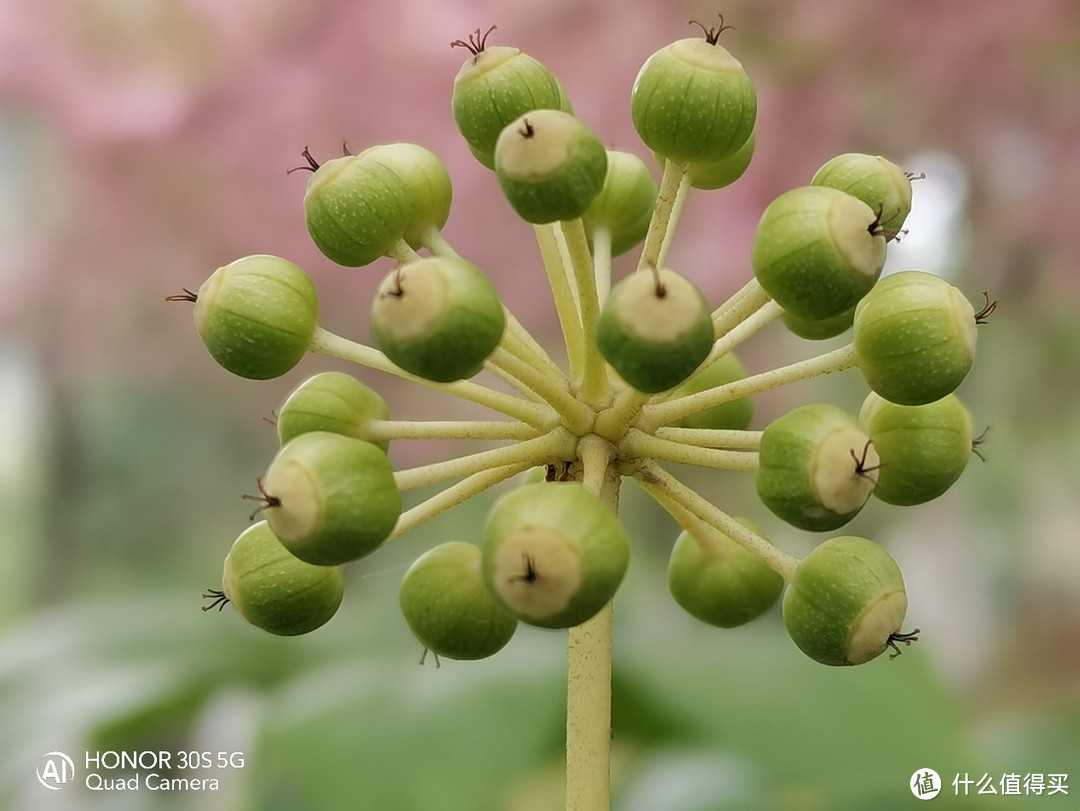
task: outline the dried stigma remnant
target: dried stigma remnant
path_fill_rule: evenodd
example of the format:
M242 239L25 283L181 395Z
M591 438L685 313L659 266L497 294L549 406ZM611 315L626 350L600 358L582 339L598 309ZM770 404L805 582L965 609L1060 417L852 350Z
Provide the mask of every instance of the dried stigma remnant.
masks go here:
M913 632L907 633L894 633L890 634L886 642L887 647L891 647L892 651L889 655L889 659L894 660L903 653L897 644L902 643L907 647L918 640L921 630L917 627Z
M450 47L464 47L470 51L474 56L479 56L479 54L485 50L488 37L492 32L497 29L497 25L491 25L487 31L482 34L479 28L469 35L468 41L460 39L455 40L450 43Z
M726 30L734 30L734 26L729 25L724 23L724 18L723 14L718 14L721 24L717 27L707 27L696 20L689 20L688 25L696 25L701 28L705 35L705 39L708 44L713 45L717 45L720 35Z

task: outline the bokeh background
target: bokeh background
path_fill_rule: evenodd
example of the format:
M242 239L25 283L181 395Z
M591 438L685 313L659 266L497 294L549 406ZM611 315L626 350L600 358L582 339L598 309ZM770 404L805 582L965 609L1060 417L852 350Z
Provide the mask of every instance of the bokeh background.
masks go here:
M491 174L472 161L450 118L451 80L467 54L447 43L497 23L492 42L517 45L546 62L565 84L577 111L611 146L649 157L633 133L627 102L637 68L656 49L726 15L725 41L757 82L760 108L755 163L731 189L691 196L669 260L719 302L748 278L752 229L766 203L842 151L881 153L928 178L918 183L910 234L891 250L890 268L915 267L946 274L976 302L986 290L1001 306L981 332L978 364L960 392L988 440L959 483L942 499L912 510L872 503L849 528L885 543L903 565L920 642L897 659L842 671L811 663L787 640L777 610L742 630L711 630L681 613L667 596L663 571L676 526L629 483L622 504L636 545L628 581L616 602L615 783L618 810L903 808L918 803L906 786L916 769L934 768L947 782L938 802L960 807L1068 808L1080 791L1080 393L1080 285L1075 246L1080 208L1080 6L1069 0L1004 0L636 2L614 0L2 0L0 25L0 809L483 809L521 811L561 808L563 636L525 629L493 660L417 667L420 650L397 613L396 590L408 562L436 541L475 538L491 494L459 507L351 567L342 613L308 639L274 639L245 625L233 610L202 614L200 592L219 583L221 562L251 508L241 500L276 449L271 412L308 373L345 366L312 355L284 379L258 383L233 378L214 364L195 336L188 305L163 300L242 254L275 252L301 264L317 280L326 327L364 341L371 290L390 266L335 268L308 242L300 205L306 173L287 174L306 144L318 158L380 142L415 140L443 156L456 185L447 239L491 274L509 306L546 343L559 334L528 226L514 219ZM74 785L48 792L34 777L45 753L108 750L243 752L243 769L198 773L221 780L217 792L91 792ZM755 518L783 548L804 552L816 539L781 526L756 503L747 477L679 471L728 511ZM821 398L857 410L866 388L853 372L759 397L757 426L797 404ZM405 419L469 417L477 412L379 374L355 369ZM794 339L776 325L747 343L742 358L754 372L831 348ZM1003 775L1068 774L1069 795L1003 797ZM392 461L404 467L461 454L465 445L397 442ZM954 775L991 778L998 796L952 797Z

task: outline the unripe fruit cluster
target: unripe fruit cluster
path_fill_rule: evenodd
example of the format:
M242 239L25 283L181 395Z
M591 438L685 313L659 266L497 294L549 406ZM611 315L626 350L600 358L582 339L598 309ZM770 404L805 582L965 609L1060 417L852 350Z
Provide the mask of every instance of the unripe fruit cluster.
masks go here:
M819 341L853 330L844 368L857 366L870 389L858 416L820 402L794 408L754 433L752 394L768 388L769 372L751 376L733 352L732 307L714 310L694 281L666 264L669 230L689 189L721 189L746 173L756 149L757 92L741 63L718 43L722 26L662 48L644 62L629 96L633 125L664 171L658 185L651 167L633 153L611 150L572 109L563 87L541 62L515 48L487 46L488 33L453 43L470 51L453 84L452 116L473 156L491 171L511 209L551 241L544 252L545 270L562 261L567 290L555 293L572 372L564 375L508 314L489 275L451 249L442 235L453 197L449 174L437 156L419 144L393 142L318 163L305 148L309 177L302 203L307 231L325 257L348 268L394 258L369 307L375 349L364 347L359 362L451 392L469 391L487 404L509 396L466 381L487 367L523 395L505 415L529 414L516 424L547 444L530 462L543 472L500 496L472 539L444 541L421 555L405 573L398 599L403 618L422 646L440 657L477 660L502 650L521 623L560 630L586 623L614 598L629 565L630 537L611 507L610 479L633 474L649 489L652 451L633 450L635 435L646 434L656 458L753 471L759 501L777 518L806 532L832 532L847 524L874 498L892 505L916 505L941 496L961 476L974 445L970 415L953 393L973 366L979 313L948 281L913 269L881 278L888 242L901 236L912 202L911 176L883 157L854 153L840 155L764 207L753 238L749 298L769 303L765 313L802 338ZM402 490L423 478L394 472L387 455L391 436L427 437L414 423L394 423L385 400L358 379L340 372L321 372L297 385L276 414L279 449L258 481L260 521L235 540L211 606L232 602L251 624L280 635L305 634L331 619L343 599L343 567L374 552L404 527ZM657 498L684 526L670 553L667 584L675 602L700 621L726 629L743 625L781 601L784 625L800 650L825 665L855 665L916 637L901 630L908 603L899 567L886 550L861 536L833 536L799 561L778 551L752 521L731 519L661 487ZM304 270L280 257L254 254L221 267L196 291L175 297L193 301L197 331L215 361L239 376L264 380L287 374L311 351L326 351L339 340L319 328L316 288ZM644 242L639 269L612 284L610 259ZM609 452L604 476L588 475L584 446L595 439ZM518 457L463 474L469 478L516 467ZM648 414L697 402L651 425Z

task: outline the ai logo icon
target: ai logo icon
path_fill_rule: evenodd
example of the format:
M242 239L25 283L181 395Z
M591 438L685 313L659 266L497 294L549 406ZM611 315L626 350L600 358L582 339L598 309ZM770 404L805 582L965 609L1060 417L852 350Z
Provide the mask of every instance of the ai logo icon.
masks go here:
M38 767L36 771L39 782L45 787L51 790L60 790L74 775L74 764L70 757L61 752L53 751L43 756L44 765Z
M919 769L912 776L909 783L912 792L914 796L921 800L928 800L937 796L942 787L941 779L937 773L931 769Z

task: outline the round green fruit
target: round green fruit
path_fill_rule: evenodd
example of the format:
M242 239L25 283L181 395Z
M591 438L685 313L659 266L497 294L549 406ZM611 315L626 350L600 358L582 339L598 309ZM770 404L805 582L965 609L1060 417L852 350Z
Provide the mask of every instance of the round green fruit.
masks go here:
M389 409L382 397L375 391L349 375L334 371L325 371L308 378L290 394L278 411L276 426L280 444L283 445L300 434L315 431L327 431L364 440L368 439L367 428L371 421L389 420ZM389 441L374 441L386 452Z
M541 109L528 112L504 127L495 145L494 167L502 191L520 217L533 224L540 224L577 219L583 215L603 188L607 171L607 152L599 138L579 118L559 110Z
M633 86L631 98L631 114L634 125L643 142L654 152L672 160L705 163L723 160L741 148L753 132L757 109L756 91L742 64L710 35L705 38L687 38L672 43L650 56L639 71Z
M505 325L505 311L494 287L480 269L463 259L447 257L427 257L398 267L387 276L378 289L371 311L371 329L378 347L399 367L419 377L439 382L450 382L475 375L501 339Z
M303 270L287 260L271 255L254 255L239 259L216 270L191 297L173 297L194 300L194 319L197 331L213 358L226 370L247 379L268 379L281 376L295 367L310 348L318 322L318 297L312 282Z
M321 627L335 615L343 598L343 574L340 566L316 566L300 560L288 551L273 533L266 522L262 521L248 528L234 543L225 560L222 589L224 598L232 602L246 622L274 634L284 636L304 634Z
M906 506L924 503L942 495L957 481L965 469L972 452L972 428L969 414L957 398L952 394L932 403L915 406L896 405L871 392L864 402L859 417L882 461L873 495L887 503Z
M350 267L364 266L389 253L402 238L414 215L414 208L397 170L376 159L369 150L367 154L337 158L322 163L309 178L304 199L305 218L310 236L322 253L337 264Z
M825 187L805 186L783 193L768 205L758 224L752 249L752 266L759 284L779 305L799 319L814 321L832 318L850 309L874 286L885 263L885 242L876 213L860 200L844 192Z
M639 270L616 284L604 304L597 324L596 345L605 359L626 382L642 393L655 393L669 389L685 381L704 361L712 349L714 335L710 308L703 294L692 282L672 270L664 269L659 271Z
M854 306L846 311L830 318L815 320L802 319L789 312L785 311L782 317L782 322L792 333L807 340L826 340L838 336L852 327L854 316Z
M847 153L831 159L818 170L810 181L810 185L831 187L852 195L866 203L879 217L886 241L893 240L899 233L911 209L912 201L911 178L895 164L881 157L858 153Z
M673 598L684 610L705 623L724 628L733 628L749 622L767 611L779 599L784 583L782 576L770 569L756 557L732 539L715 529L702 524L701 534L695 536L685 531L679 535L672 550L668 567L668 585ZM760 530L750 522L740 519L740 523L760 535Z
M783 620L792 640L808 656L826 665L857 665L872 660L897 643L914 641L914 634L902 634L900 629L906 613L908 603L901 571L891 556L880 546L864 538L845 536L831 539L821 544L800 562L783 599Z
M874 474L879 466L878 456L869 438L857 421L841 409L828 404L813 404L798 408L773 421L763 432L759 449L759 465L756 476L756 489L763 503L777 516L796 527L810 531L827 531L843 526L862 509L875 485Z
M474 545L462 542L448 542L435 547L418 558L406 573L399 595L399 602L404 617L412 632L423 645L437 655L453 659L470 660L485 658L498 652L510 641L519 622L491 596L484 584L480 569L480 549Z
M940 400L954 391L965 378L974 362L977 333L974 309L959 290L936 275L919 271L903 271L884 277L856 307L854 319L854 344L857 363L870 388L885 399L901 405L921 405Z
M386 168L396 177L408 209L405 228L402 237L412 248L417 249L424 245L428 234L443 228L448 218L452 201L452 186L449 174L444 164L434 153L422 146L411 143L395 143L368 148L358 156L366 161Z
M625 574L629 559L629 540L621 523L603 501L578 482L525 484L498 498L489 514L484 531L482 549L482 571L487 588L505 608L525 623L547 628L568 628L587 621L612 599Z
M569 100L554 75L540 62L516 48L504 46L487 47L483 42L476 42L472 56L464 62L453 82L452 107L454 119L472 154L489 170L495 167L495 148L497 139L505 127L524 113L539 109L570 110Z
M389 461L382 449L372 443L335 433L315 431L300 434L280 448L260 482L269 527L289 551L301 560L318 565L336 565L355 560L372 552L389 536L401 513L402 502Z
M592 201L582 217L585 229L591 241L596 232L602 229L606 230L610 237L612 256L618 256L640 243L646 236L658 193L657 183L645 163L633 153L607 150L607 170L601 191Z

